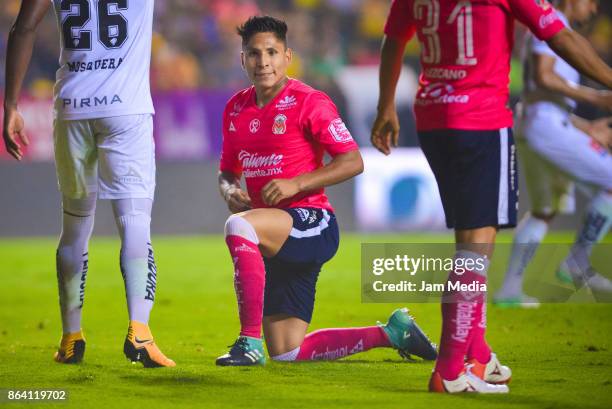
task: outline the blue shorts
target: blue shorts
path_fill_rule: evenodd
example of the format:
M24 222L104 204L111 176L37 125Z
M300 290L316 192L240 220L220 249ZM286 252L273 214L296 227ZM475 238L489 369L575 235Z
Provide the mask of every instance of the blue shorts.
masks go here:
M516 154L513 136L510 127L498 130L482 131L450 129L418 132L421 147L436 178L445 214L447 227L457 230L471 229L490 226L501 228L515 227L518 207L518 168L516 162Z
M293 219L293 227L287 239L277 254L272 258L264 258L266 273L266 281L264 297L264 316L283 314L299 318L306 322L310 323L313 312L317 279L323 264L332 258L338 249L339 241L339 233L335 215L327 210L315 208L288 208L284 209Z

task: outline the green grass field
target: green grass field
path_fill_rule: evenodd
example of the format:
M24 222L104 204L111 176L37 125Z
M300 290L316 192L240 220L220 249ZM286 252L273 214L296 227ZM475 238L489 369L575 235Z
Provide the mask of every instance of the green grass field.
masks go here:
M158 292L151 323L156 340L166 354L177 362L177 368L148 370L124 360L122 349L127 323L123 285L118 268L118 241L95 237L90 246L90 264L84 313L84 330L88 342L84 363L76 366L58 365L51 360L61 334L54 265L55 239L4 239L0 244L0 389L67 389L69 407L137 407L350 408L571 408L610 408L612 400L612 304L546 304L537 310L509 310L489 307L488 339L504 363L512 367L514 373L510 394L506 396L441 396L428 393L426 389L432 363L403 361L390 349L377 349L342 361L295 364L270 363L263 368L216 368L214 361L236 337L238 327L230 261L221 236L199 237L157 237L155 243L158 272ZM373 325L377 320L384 321L397 304L361 304L360 299L360 242L367 238L347 234L336 257L326 265L320 279L312 328ZM421 327L437 342L440 331L439 304L415 304L409 306ZM376 241L433 241L441 238L414 236L374 237ZM7 407L26 405L22 403L8 403ZM569 234L556 239L571 240ZM44 402L44 408L56 405Z

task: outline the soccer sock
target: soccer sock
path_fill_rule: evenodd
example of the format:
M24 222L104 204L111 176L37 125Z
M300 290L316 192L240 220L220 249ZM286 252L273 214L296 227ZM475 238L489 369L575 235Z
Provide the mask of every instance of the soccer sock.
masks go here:
M513 297L522 294L523 275L526 267L533 257L540 243L546 234L548 229L548 223L527 213L520 222L516 230L514 238L508 269L505 276L503 284L498 294L503 297Z
M118 199L112 201L113 209L118 230L121 238L120 265L125 287L128 310L130 320L148 324L150 313L154 303L156 289L157 271L150 239L150 228L152 203L152 199Z
M486 298L482 302L477 304L474 313L474 320L472 324L472 332L470 342L468 347L467 356L468 359L475 359L480 363L485 364L489 362L491 357L491 350L485 338L486 324L487 321L486 316L486 307L487 309Z
M612 223L612 194L607 192L600 192L592 201L586 214L585 219L574 244L573 245L568 256L563 263L575 279L588 279L591 272L590 256L594 245L602 239L608 232Z
M335 328L323 329L315 331L306 335L295 358L296 361L322 360L334 360L379 347L391 347L390 341L380 326L372 326L370 327L346 328Z
M263 305L265 282L265 268L262 256L258 247L259 240L253 226L246 220L239 216L230 216L225 225L226 242L234 264L234 285L237 299L241 329L240 335L256 338L261 338L261 331L263 315Z
M64 197L62 203L63 210L62 219L62 230L56 254L56 265L63 333L67 334L79 332L81 328L82 309L84 302L85 287L88 268L88 243L93 229L96 200L96 195L94 194L85 199L71 199Z
M436 364L435 369L444 379L455 380L463 370L465 357L474 335L473 327L476 322L476 317L483 317L477 314L485 296L481 293L466 291L451 291L447 290L443 296L442 309L442 331L439 354ZM479 254L464 250L459 250L455 256L455 269L449 275L447 282L466 284L477 283L486 283L486 269L489 263ZM479 271L463 270L462 274L458 267L458 260L468 260L472 260L476 263L481 262L484 268L474 269ZM484 340L484 327L481 339L477 342L487 344Z

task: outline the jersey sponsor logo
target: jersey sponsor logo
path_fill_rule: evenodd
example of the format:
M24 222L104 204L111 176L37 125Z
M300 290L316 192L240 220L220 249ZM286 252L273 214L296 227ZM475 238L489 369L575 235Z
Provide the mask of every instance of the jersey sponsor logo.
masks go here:
M432 79L458 80L463 79L467 77L467 71L462 69L433 68L428 68L424 70L425 77Z
M553 23L558 20L558 18L557 14L553 11L553 12L540 16L539 21L539 25L541 29L545 28Z
M249 129L251 133L255 133L259 130L260 126L260 122L259 119L254 119L250 122L249 127Z
M272 129L273 134L282 135L280 134L285 134L286 130L286 124L287 118L284 114L279 114L275 116L274 121L272 128Z
M90 108L113 105L118 104L124 103L119 95L116 94L112 96L103 96L101 97L95 96L92 98L62 98L62 104L63 108L71 108L75 109Z
M297 104L297 100L295 96L291 95L287 95L276 104L275 108L279 110L286 110L295 107Z
M456 103L461 104L465 104L469 102L469 96L461 94L454 94L454 89L451 85L444 83L433 83L428 85L419 92L415 103L419 105L444 104L451 104Z
M235 102L233 107L233 111L230 114L230 116L238 116L244 107L245 103L243 102L244 103Z
M236 130L236 129L232 121L230 121L229 130L231 132L235 132Z
M353 140L352 136L344 123L341 118L336 118L329 123L328 129L330 133L333 137L335 141L343 143L349 142Z
M86 71L107 70L113 70L117 68L121 65L124 60L123 58L108 58L92 61L87 62L81 61L70 61L66 62L67 67L69 72L82 72Z
M283 159L283 155L273 153L269 155L265 155L253 154L244 150L239 152L238 158L241 162L245 178L260 177L264 177L278 175L283 173L281 165Z

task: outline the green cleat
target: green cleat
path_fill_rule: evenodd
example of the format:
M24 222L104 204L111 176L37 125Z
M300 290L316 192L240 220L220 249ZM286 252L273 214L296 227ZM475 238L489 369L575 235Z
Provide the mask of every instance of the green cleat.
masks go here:
M403 358L410 358L410 355L414 355L426 360L435 360L437 357L436 346L427 337L408 313L408 308L402 308L394 311L386 324L378 324L384 331L388 338L391 344Z
M216 365L221 366L245 366L264 365L266 361L264 352L262 339L243 336L240 336L237 340L231 347L230 351L224 355L220 356L216 361Z

